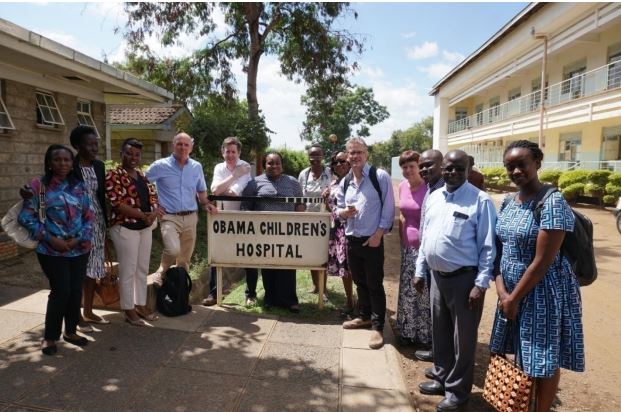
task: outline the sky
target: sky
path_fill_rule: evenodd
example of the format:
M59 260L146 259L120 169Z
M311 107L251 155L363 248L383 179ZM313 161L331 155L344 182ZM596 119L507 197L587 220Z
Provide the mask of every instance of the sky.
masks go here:
M346 17L337 22L339 26L365 38L365 50L361 56L352 55L350 61L358 61L359 69L351 76L351 82L357 85L373 88L376 100L387 108L391 116L381 124L371 127L368 143L388 140L394 131L406 129L425 117L433 114L433 97L428 96L432 86L461 61L479 47L528 4L526 3L352 3L351 7L358 13L358 18ZM126 20L122 4L110 2L74 3L0 3L0 17L66 45L99 60L107 58L109 62L123 62L127 45L122 35ZM268 127L275 132L271 137L272 147L302 149L309 143L301 141L299 137L305 117L305 108L299 101L305 90L304 85L290 82L280 74L278 60L265 54L260 61L258 80L258 99ZM180 44L164 49L156 37L146 40L159 56L180 57L205 44L205 39L190 35L182 36ZM234 66L240 96L245 97L245 79L239 63ZM214 21L223 21L222 15L218 12ZM225 34L222 27L215 35Z

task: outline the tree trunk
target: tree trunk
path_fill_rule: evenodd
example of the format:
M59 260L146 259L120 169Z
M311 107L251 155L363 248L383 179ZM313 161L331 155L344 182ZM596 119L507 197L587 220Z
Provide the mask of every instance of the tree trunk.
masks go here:
M259 106L257 96L257 81L258 69L260 58L263 52L262 45L262 37L259 31L259 22L260 12L259 7L260 3L245 3L246 17L249 29L250 39L250 50L248 62L247 79L247 88L248 118L251 120L257 120L259 117ZM257 175L262 173L262 166L261 162L262 152L260 148L254 148L256 157L256 171Z

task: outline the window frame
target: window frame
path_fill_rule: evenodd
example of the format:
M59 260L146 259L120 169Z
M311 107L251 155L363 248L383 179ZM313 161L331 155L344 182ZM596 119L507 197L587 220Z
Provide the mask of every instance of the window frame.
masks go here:
M39 122L39 116L37 116L37 124L41 126L54 127L61 126L65 125L64 119L53 94L42 90L35 90L35 99L36 107L37 111L41 118L41 122ZM46 112L42 109L47 109L52 119L46 119ZM58 114L59 121L54 119L54 111ZM45 104L42 104L39 100L38 96L41 96ZM54 106L49 106L51 102ZM47 100L46 98L50 98L52 100Z
M0 124L0 133L4 133L8 130L16 130L15 126L13 122L7 107L2 96L4 91L3 82L4 81L0 80L0 115L4 114L6 117L9 123L9 127L4 127L7 125L4 125Z
M87 126L92 127L95 131L98 137L100 136L92 115L92 102L88 100L82 99L78 99L76 102L76 112L78 123L78 125L83 126ZM81 115L85 119L90 120L90 123L81 121ZM88 105L88 111L83 111L84 105Z

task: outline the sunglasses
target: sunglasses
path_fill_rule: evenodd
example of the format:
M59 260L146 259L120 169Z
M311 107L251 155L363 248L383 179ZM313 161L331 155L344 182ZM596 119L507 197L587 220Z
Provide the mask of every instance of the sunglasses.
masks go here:
M333 165L339 165L348 164L348 161L346 160L335 160L333 163Z

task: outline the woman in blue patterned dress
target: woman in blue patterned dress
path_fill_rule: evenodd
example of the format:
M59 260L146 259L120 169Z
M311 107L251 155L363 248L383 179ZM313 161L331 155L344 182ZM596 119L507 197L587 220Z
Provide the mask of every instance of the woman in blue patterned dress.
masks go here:
M496 230L502 248L498 250L500 257L495 280L499 301L491 337L490 348L493 353L517 353L518 362L526 374L537 380L536 405L537 412L550 410L560 379L560 367L576 371L584 371L584 344L581 301L579 285L566 258L559 253L566 232L573 232L574 220L572 210L559 192L554 193L544 202L539 220L534 215L535 199L543 187L536 174L544 157L537 144L524 140L510 143L504 154L504 162L509 178L519 187L519 193L514 198L512 194L499 214Z

